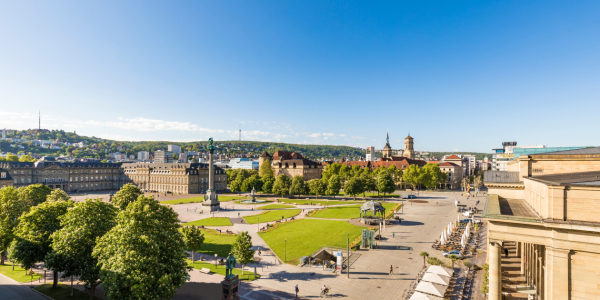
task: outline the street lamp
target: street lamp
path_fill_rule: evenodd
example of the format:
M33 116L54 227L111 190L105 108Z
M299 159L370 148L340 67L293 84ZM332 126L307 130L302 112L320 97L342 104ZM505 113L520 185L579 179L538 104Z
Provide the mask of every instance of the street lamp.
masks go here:
M260 231L260 216L258 216L258 222L257 231Z
M215 266L217 269L217 256L218 256L215 252L214 257L215 255Z
M285 247L285 251L284 262L288 261L287 260L287 238L285 238L285 245L284 249Z

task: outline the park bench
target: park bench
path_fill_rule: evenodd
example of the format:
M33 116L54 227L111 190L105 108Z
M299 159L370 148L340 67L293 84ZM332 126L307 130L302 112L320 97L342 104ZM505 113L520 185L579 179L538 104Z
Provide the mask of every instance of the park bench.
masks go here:
M226 230L226 233L231 234L233 234L233 232L229 230Z
M211 270L207 268L203 268L199 271L206 274L212 273L211 272Z

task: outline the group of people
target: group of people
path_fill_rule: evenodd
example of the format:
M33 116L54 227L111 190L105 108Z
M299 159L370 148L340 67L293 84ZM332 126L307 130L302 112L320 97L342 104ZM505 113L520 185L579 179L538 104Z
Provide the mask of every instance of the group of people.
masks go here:
M328 294L330 290L331 289L324 284L321 288L321 296L324 296ZM295 298L297 298L298 297L299 289L298 285L296 285L295 288Z

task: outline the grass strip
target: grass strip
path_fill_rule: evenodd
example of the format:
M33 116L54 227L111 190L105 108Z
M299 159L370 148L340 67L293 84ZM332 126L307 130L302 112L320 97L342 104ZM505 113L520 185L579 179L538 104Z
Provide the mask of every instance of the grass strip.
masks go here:
M199 196L197 197L192 197L188 198L176 199L162 201L159 203L164 204L174 205L178 204L199 203L203 202L204 200L204 196ZM225 196L219 195L218 197L220 202L226 202L234 200L246 199L248 197L238 196Z
M232 226L232 224L229 218L227 217L209 217L211 218L207 218L181 224L184 226Z
M293 199L279 199L277 200L281 203L288 203L302 205L315 205L319 204L324 205L339 205L356 204L360 204L365 202L363 201L347 201L325 200L303 200L297 199L299 200Z
M272 205L267 205L262 207L256 208L262 210L279 209L295 208L296 207L292 205L278 204L270 204Z
M190 259L187 259L188 266L192 267L199 270L203 268L210 269L212 273L218 274L224 277L226 273L226 267L222 265L215 266L214 261L213 263L201 261L196 260L193 264ZM251 272L249 268L245 269L243 276L242 274L242 270L237 268L233 268L233 274L238 275L240 280L246 280L251 281L256 279L253 270ZM257 274L259 279L261 274Z
M267 211L257 215L249 216L244 217L244 218L248 224L257 224L260 218L261 223L265 222L269 222L273 221L280 220L288 218L298 215L301 211L301 209L286 209L288 210Z
M0 273L12 279L22 283L29 282L33 280L37 280L43 276L37 273L32 276L28 275L30 271L22 268L21 266L17 265L14 266L14 270L11 262L10 264L0 265Z

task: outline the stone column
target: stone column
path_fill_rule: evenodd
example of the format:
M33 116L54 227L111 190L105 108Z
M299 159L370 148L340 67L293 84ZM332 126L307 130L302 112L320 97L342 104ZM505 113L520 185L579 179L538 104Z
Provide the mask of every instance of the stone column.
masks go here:
M214 189L214 171L213 158L213 154L214 150L212 149L210 150L209 151L209 189Z
M547 300L570 300L569 287L569 279L570 250L556 248L550 247L546 247L546 276L545 295Z
M519 251L520 263L521 268L520 270L520 274L523 275L525 274L525 269L526 253L525 248L526 250L526 244L521 242Z
M520 258L521 256L521 246L522 248L521 242L515 242L516 248L516 257Z
M490 239L489 246L490 250L488 260L489 258L489 300L501 300L502 298L501 291L502 293L502 284L501 261L501 241L495 240Z

